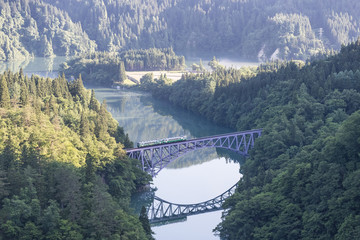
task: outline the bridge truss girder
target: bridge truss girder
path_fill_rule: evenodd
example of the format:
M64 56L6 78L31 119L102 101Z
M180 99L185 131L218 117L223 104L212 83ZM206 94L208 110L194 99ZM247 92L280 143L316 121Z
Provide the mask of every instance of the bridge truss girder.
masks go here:
M183 155L189 152L194 151L199 149L215 147L227 149L237 152L243 155L247 155L250 148L253 148L255 137L261 136L261 129L226 134L195 139L179 142L133 149L126 150L130 158L138 159L141 162L143 170L150 173L153 177L158 174L161 170L171 162Z

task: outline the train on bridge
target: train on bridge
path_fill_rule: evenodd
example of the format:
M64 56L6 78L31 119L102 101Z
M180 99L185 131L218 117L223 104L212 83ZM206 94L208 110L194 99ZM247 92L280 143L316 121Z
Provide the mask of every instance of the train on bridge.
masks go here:
M157 175L160 170L167 166L171 162L181 156L189 152L204 148L221 148L234 151L244 156L247 156L250 149L254 147L255 138L261 136L262 129L254 129L252 130L223 134L187 140L186 136L166 138L155 140L140 142L137 144L137 148L126 149L127 155L131 158L138 159L141 163L143 171L149 172L153 177Z
M178 136L180 137L175 137L159 139L155 140L146 141L138 142L137 145L138 148L150 146L153 146L167 143L171 143L185 141L187 140L187 137L185 136Z

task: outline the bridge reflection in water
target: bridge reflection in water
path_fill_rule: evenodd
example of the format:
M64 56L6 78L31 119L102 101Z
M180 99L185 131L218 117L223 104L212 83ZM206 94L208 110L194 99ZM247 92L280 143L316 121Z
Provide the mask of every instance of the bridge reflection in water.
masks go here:
M231 150L244 156L248 155L249 150L254 147L255 137L261 137L262 129L255 129L246 131L230 133L193 139L172 143L167 143L156 145L130 149L126 149L127 155L131 158L137 159L141 162L143 171L150 173L154 177L171 162L183 155L189 152L207 148L221 148ZM193 204L180 204L172 203L155 196L153 201L147 209L148 217L151 225L161 225L184 220L188 216L214 211L221 210L225 199L234 194L237 184L218 196L214 198L204 202Z
M236 187L238 183L237 183L226 191L218 196L214 198L204 202L193 204L180 204L172 203L155 196L153 201L151 205L147 208L150 224L154 226L163 225L180 221L185 221L187 216L195 215L215 211L222 210L222 205L227 198L234 194Z

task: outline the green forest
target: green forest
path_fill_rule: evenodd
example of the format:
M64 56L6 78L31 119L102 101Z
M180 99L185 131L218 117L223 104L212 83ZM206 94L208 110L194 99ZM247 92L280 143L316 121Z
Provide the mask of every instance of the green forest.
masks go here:
M95 50L97 45L95 41L91 40L83 30L81 24L72 21L68 14L52 5L44 3L43 1L27 0L14 1L0 0L0 9L1 13L0 18L0 61L23 60L30 57L51 57L56 55L61 56L73 55Z
M96 52L87 54L83 54L77 57L75 57L67 61L60 66L59 72L64 73L67 78L72 78L81 74L86 84L112 87L115 84L122 84L127 77L126 75L126 71L145 71L166 70L170 71L175 70L182 70L185 66L185 60L184 56L177 56L171 48L161 49L150 48L150 49L144 49L123 51L119 54L107 52Z
M172 48L156 49L158 48L145 49L131 50L125 51L120 53L120 59L124 62L126 71L151 71L166 70L170 71L179 70L183 70L185 66L185 57L176 55Z
M182 70L185 65L185 56L227 56L265 62L258 67L228 68L221 66L215 57L208 63L212 71L207 71L201 61L192 65L193 73L187 72L176 83L162 74L157 80L151 72L141 77L139 89L151 92L153 96L204 117L220 125L242 131L261 127L264 131L240 169L243 176L238 185L236 193L225 201L222 220L213 231L223 239L278 239L337 240L360 239L360 37L360 0L133 0L129 1L117 0L0 0L0 62L29 59L35 57L74 56L60 66L60 76L54 79L26 75L23 70L16 72L6 71L0 74L0 239L52 239L110 239L154 239L144 208L138 217L130 207L130 198L150 183L152 178L142 171L137 160L127 158L124 148L134 146L128 136L107 110L106 100L101 103L96 100L94 90L86 90L82 84L106 86L122 83L127 79L126 71Z
M283 0L149 0L142 1L104 0L81 1L77 0L56 1L50 0L22 0L16 1L0 0L0 61L26 58L30 56L68 56L96 51L119 52L132 49L171 48L179 54L190 56L195 54L228 55L255 60L282 59L306 59L311 55L321 53L329 49L340 49L340 45L355 41L360 32L360 2L353 0L309 0L305 1Z
M140 218L132 213L129 206L131 195L150 182L151 178L140 169L138 161L127 158L123 147L134 146L122 129L106 109L106 102L100 103L96 100L94 91L84 89L81 77L68 82L63 75L55 79L43 78L34 75L27 77L21 69L18 73L7 71L0 75L0 239L90 239L152 239L149 223L143 214Z
M215 71L198 74L186 74L177 82L154 80L145 82L147 90L152 91L153 95L208 118L219 124L242 130L263 128L262 137L256 140L255 148L251 152L240 170L243 175L235 194L225 201L226 214L214 231L224 239L330 239L343 240L360 238L360 67L360 37L357 41L342 47L339 53L324 59L311 62L274 62L262 65L255 72L218 67Z
M124 62L118 57L118 55L107 52L95 52L93 53L85 54L78 57L75 57L67 61L60 65L59 72L64 73L67 78L74 78L74 76L78 76L80 74L84 80L86 84L94 85L98 85L111 87L115 82L123 82L127 78L125 68Z

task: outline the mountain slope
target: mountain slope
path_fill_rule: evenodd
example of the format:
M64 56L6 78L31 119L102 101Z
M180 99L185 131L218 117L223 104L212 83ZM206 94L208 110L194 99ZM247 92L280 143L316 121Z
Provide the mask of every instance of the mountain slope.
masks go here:
M17 60L21 60L30 56L39 56L50 57L54 55L72 55L96 50L96 43L88 38L87 34L83 31L80 23L74 23L66 13L51 5L40 1L7 1L1 0L0 3L1 14L0 19L0 61Z
M276 0L227 0L223 1L215 0L207 1L203 0L157 1L152 0L140 1L117 1L102 0L82 1L68 0L55 3L60 9L64 9L74 20L82 23L83 29L87 32L91 39L96 40L101 50L117 50L122 49L158 47L162 48L172 46L174 50L183 54L194 52L215 52L247 57L255 59L261 53L259 57L265 59L270 58L274 52L278 52L280 58L287 58L304 59L310 55L322 51L326 48L339 48L341 44L345 44L356 39L360 32L359 27L360 19L357 13L360 9L360 4L356 0L334 1L322 0L298 1L288 0L284 1ZM49 4L53 1L46 0Z
M143 1L101 0L78 1L74 0L59 1L45 0L24 0L13 2L1 0L0 5L3 12L1 19L0 57L5 60L33 54L37 56L62 55L70 55L81 52L92 51L97 47L101 51L118 51L143 48L173 48L176 52L184 55L201 54L218 54L264 60L272 58L305 59L311 55L321 53L328 49L339 49L340 45L356 40L360 32L359 2L355 0L311 0L305 1L283 0L175 0L147 0Z
M152 239L151 233L146 233L138 217L132 214L129 207L131 194L150 181L150 177L141 170L137 161L128 159L123 148L132 144L117 123L106 110L106 103L100 104L95 98L94 93L83 87L81 78L69 82L63 77L52 79L35 76L30 78L21 73L6 72L0 75L0 239Z
M256 140L255 146L246 162L241 167L242 178L234 195L227 200L224 206L227 210L222 222L216 229L223 239L360 239L359 223L360 215L360 186L358 180L360 176L360 39L355 42L343 47L340 53L331 57L304 65L298 62L272 63L260 66L256 76L246 75L242 70L219 68L211 73L183 75L182 79L172 84L157 80L148 84L148 88L155 92L154 96L161 97L189 110L207 117L217 123L242 130L263 128L262 137Z

